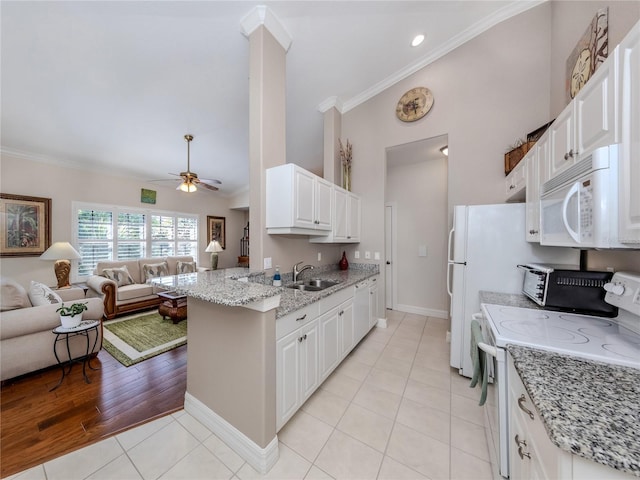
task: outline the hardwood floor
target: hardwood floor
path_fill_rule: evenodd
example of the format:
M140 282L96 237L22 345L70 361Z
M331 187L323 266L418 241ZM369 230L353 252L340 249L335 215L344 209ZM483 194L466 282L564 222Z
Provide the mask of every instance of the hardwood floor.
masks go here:
M48 392L59 380L61 375L60 368L56 367L8 381L2 386L0 400L0 477L5 477L65 454L132 427L183 408L186 383L187 345L126 368L102 349L90 364L100 370L86 370L92 383L86 384L82 375L82 365L74 365L71 372L56 390Z

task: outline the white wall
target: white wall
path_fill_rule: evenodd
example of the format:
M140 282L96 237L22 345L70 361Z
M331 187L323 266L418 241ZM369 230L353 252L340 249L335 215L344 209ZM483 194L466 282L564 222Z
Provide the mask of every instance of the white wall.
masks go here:
M77 201L197 214L200 218L198 266L210 267L210 254L206 253L206 215L222 216L226 218L226 250L219 254L219 269L236 266L243 229L246 225L245 212L228 210L227 199L213 193L197 191L194 195L176 191L174 186L168 187L123 177L112 176L104 172L78 170L32 160L2 155L1 161L0 192L5 193L52 198L51 228L52 241L72 241L72 202ZM36 257L0 258L0 274L12 278L26 286L33 280L40 281L49 285L56 285L56 280L53 269L53 262L43 261ZM157 191L157 202L154 206L140 202L141 187Z
M386 171L385 148L446 134L449 138L448 179L448 212L457 204L502 203L504 187L504 153L515 140L548 121L549 71L550 5L544 4L498 25L399 83L343 115L342 138L349 138L354 147L352 182L354 191L363 196L362 229L363 240L357 249L384 252L384 214ZM421 120L405 124L395 117L395 107L402 93L416 86L426 86L433 92L435 101L431 112ZM448 230L445 226L438 233L445 243ZM349 247L350 260L355 247ZM441 302L447 302L444 293Z

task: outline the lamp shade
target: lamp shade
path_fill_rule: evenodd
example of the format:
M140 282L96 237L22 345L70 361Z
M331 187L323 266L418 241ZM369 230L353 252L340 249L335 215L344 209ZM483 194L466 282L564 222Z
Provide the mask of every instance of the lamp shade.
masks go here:
M179 185L178 189L184 192L188 193L192 193L197 191L197 188L195 184L191 182L187 182L185 181Z
M224 250L223 249L220 244L217 240L214 240L210 242L205 250L205 252L212 253L222 252Z
M67 260L80 259L81 257L77 250L68 242L54 242L39 258L42 260Z

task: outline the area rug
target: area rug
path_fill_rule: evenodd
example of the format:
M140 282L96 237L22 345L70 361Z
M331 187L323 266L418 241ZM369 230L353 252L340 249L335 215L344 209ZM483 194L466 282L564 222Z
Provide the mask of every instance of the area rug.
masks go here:
M183 345L187 343L187 321L183 320L176 324L170 319L164 319L157 311L133 315L104 322L103 337L103 348L121 363L127 367Z

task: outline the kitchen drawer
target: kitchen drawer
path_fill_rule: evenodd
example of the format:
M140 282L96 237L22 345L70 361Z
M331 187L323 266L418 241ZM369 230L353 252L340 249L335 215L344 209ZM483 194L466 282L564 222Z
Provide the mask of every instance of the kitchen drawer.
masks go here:
M509 382L511 414L518 418L514 422L522 427L522 431L514 431L515 428L510 429L509 448L517 451L517 445L514 435L519 434L519 439L528 443L522 449L532 456L532 461L536 463L536 468L543 472L544 478L556 478L559 470L559 458L563 452L550 441L542 420L523 384L511 360L509 362Z
M277 340L292 332L298 328L305 325L319 316L319 302L314 302L314 303L295 311L276 320L276 338Z
M342 289L333 294L321 299L318 303L319 305L319 310L320 314L322 314L337 306L346 301L354 296L354 287L353 286Z

